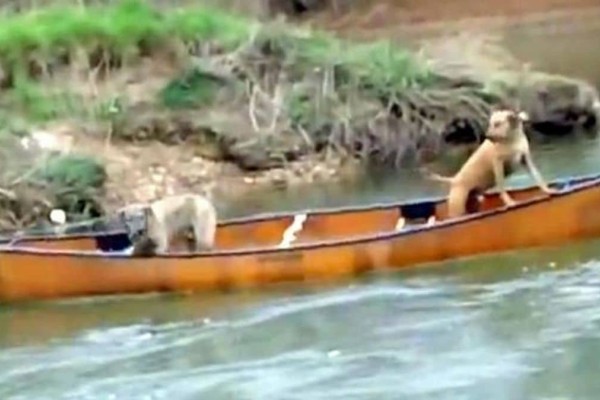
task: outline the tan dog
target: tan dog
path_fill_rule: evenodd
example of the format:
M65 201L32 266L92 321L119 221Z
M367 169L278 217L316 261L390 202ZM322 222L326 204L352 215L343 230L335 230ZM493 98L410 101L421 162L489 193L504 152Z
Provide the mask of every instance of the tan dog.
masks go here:
M190 251L200 251L212 249L214 245L217 222L217 213L212 203L205 197L194 194L184 194L165 197L149 204L131 205L118 212L121 219L126 219L125 225L129 227L129 221L134 219L141 220L145 227L135 230L129 230L133 248L132 255L149 256L159 253L165 253L174 237L187 232L187 230L192 229L195 242L189 246Z
M446 177L426 171L425 172L429 179L447 183L451 186L448 197L448 218L456 217L465 214L469 205L476 196L496 185L499 189L501 198L507 207L516 203L507 193L505 185L505 178L512 174L520 165L525 165L537 184L545 193L553 194L558 192L548 187L547 183L543 179L532 159L528 140L523 129L523 122L529 118L525 112L518 113L514 110L504 109L492 112L489 121L489 127L485 134L486 139L470 157L456 175L452 177Z

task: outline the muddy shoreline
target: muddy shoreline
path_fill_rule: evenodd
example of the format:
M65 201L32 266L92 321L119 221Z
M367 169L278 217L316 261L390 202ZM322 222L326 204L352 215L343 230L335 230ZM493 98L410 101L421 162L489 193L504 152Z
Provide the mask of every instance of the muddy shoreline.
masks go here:
M473 0L456 0L441 2L434 0L408 0L400 3L392 1L351 2L336 9L330 5L314 12L307 12L296 17L311 20L328 29L357 31L390 27L394 25L401 25L410 26L415 29L428 24L443 23L452 23L468 20L475 22L481 18L501 20L508 24L546 20L551 21L554 16L568 14L577 15L598 7L598 3L593 0L539 0L526 2L514 1L492 1L484 2Z

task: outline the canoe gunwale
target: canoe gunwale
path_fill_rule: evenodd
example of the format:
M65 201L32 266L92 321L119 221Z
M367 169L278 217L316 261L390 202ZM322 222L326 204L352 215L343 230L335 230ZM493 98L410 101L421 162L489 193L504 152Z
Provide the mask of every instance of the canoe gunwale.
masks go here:
M400 201L383 203L374 203L366 205L356 205L344 206L333 208L323 208L314 210L304 209L283 212L265 213L258 214L248 217L235 218L223 221L219 224L224 226L235 225L258 222L279 218L292 217L299 214L322 215L326 214L333 215L350 212L357 212L375 210L381 210L407 206L425 203L437 203L446 202L447 196L437 196ZM591 174L557 179L549 182L549 186L569 184L569 186L575 185L579 186L589 184L600 179L600 174ZM526 190L537 186L524 184L512 187L507 191L514 192ZM485 195L490 196L499 194L499 190L492 190L485 193ZM570 193L570 189L563 193ZM481 215L479 213L472 215ZM577 182L584 182L580 184Z
M552 181L549 185L554 186L561 184L569 185L567 189L551 196L541 194L526 200L521 201L511 207L501 207L452 219L440 221L432 225L421 225L409 226L399 231L387 231L338 239L328 239L297 244L287 248L280 248L275 245L255 248L228 249L205 252L158 254L152 258L170 259L211 258L289 253L313 250L332 247L363 244L371 242L393 240L400 237L449 227L488 218L520 209L551 201L557 198L574 195L579 192L600 186L600 174L586 176L574 177ZM0 254L5 253L59 257L70 256L83 258L126 259L130 260L138 258L127 254L100 253L96 251L82 251L59 249L38 249L30 247L0 247ZM445 197L414 200L407 202L385 203L363 206L354 206L332 209L323 209L304 212L309 215L336 214L352 211L365 211L398 207L410 204L418 204L428 202L441 202L446 201ZM257 222L278 218L289 217L305 211L296 212L264 214L236 220L223 221L220 225L228 225ZM41 237L35 240L64 240L82 238L93 238L99 235L92 233L58 237ZM509 191L517 191L535 187L535 185L515 187ZM490 191L485 195L494 195L497 191ZM115 231L115 235L125 233L124 231Z

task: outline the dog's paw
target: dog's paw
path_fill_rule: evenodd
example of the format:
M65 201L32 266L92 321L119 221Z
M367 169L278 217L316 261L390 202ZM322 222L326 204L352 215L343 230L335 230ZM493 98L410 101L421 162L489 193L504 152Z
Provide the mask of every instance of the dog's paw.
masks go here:
M561 191L555 188L547 188L547 189L543 191L550 196L553 196L561 193Z
M512 207L516 205L517 204L515 200L513 200L510 196L506 195L500 197L504 206L506 208Z
M504 208L510 208L515 206L518 204L513 200L508 201L504 202Z

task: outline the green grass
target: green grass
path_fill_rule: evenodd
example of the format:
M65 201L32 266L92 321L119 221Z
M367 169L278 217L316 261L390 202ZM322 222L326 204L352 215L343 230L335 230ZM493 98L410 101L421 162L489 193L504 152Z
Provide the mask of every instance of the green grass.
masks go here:
M101 163L93 158L77 155L67 155L63 156L56 156L49 159L43 169L39 171L34 177L35 179L49 183L58 187L68 187L75 190L84 190L87 188L100 188L104 185L106 178L106 173Z
M215 43L227 53L246 45L251 48L250 57L243 50L237 60L256 73L260 62L277 60L285 69L294 89L287 93L285 113L295 126L301 126L310 134L321 130L336 119L336 111L359 91L361 97L386 103L388 99L400 96L403 92L435 85L435 74L409 50L385 41L367 43L344 40L325 32L302 29L278 22L263 24L243 17L205 6L193 6L180 9L158 9L143 0L122 0L103 5L85 7L71 6L50 6L18 14L0 16L0 62L5 70L12 71L14 84L4 98L6 112L36 122L60 119L66 116L97 120L107 118L106 107L110 99L93 100L93 105L73 93L50 91L24 69L33 59L56 68L56 62L76 49L84 49L92 59L97 59L99 49L116 59L141 49L171 46L177 41L187 44ZM157 105L172 109L185 108L198 109L212 104L224 83L190 67L184 77L176 77L158 93ZM302 88L297 94L295 88L311 82L311 76L320 67L333 67L335 72L335 99L317 99L313 90L305 96ZM127 99L123 97L121 115L128 116ZM246 82L236 81L233 87L235 91L242 91Z
M348 84L357 85L364 90L373 91L378 95L384 96L416 86L428 86L435 82L435 76L432 71L411 52L386 40L381 40L373 42L353 42L337 38L325 32L318 31L304 32L283 27L278 27L272 30L267 27L259 33L257 41L268 42L275 53L285 53L286 61L294 65L299 74L312 70L316 66L337 67L344 79L338 80L338 86Z
M39 9L20 14L4 15L0 17L0 57L16 61L20 60L25 56L35 53L45 56L50 56L78 46L90 49L100 46L119 52L144 43L150 44L175 38L186 40L216 40L226 46L236 46L246 37L248 26L247 22L214 9L199 7L195 9L175 10L165 13L159 13L146 2L138 0L124 0L108 5L82 8L73 6L54 6Z
M226 49L232 49L247 41L257 22L216 9L203 6L159 11L143 0L122 0L111 4L85 7L67 6L51 6L18 14L0 16L0 59L20 63L33 57L49 59L77 47L92 51L102 48L118 54L139 47L163 44L175 39L186 41L215 41ZM323 32L302 32L285 25L276 27L272 24L260 30L257 40L269 40L281 49L289 62L298 64L299 68L318 65L331 64L342 65L359 80L381 88L399 89L415 82L426 81L430 76L429 70L415 60L412 53L385 42L362 44L343 41Z
M7 92L4 101L5 113L0 112L0 129L4 126L3 114L10 114L4 119L8 122L16 117L24 118L30 122L42 122L74 117L83 118L92 117L98 120L107 118L107 102L100 102L90 105L84 98L66 90L49 90L39 83L24 76L15 79L13 88Z
M191 70L184 76L170 82L159 94L162 104L167 107L172 109L181 108L188 108L197 107L210 104L214 98L215 94L221 87L222 83L208 75L204 74L200 71L195 70Z
M71 94L67 93L50 94L42 87L35 82L25 77L18 77L15 80L13 89L8 94L7 99L12 108L17 110L28 117L31 121L43 121L56 119L66 115L78 113L81 105Z

